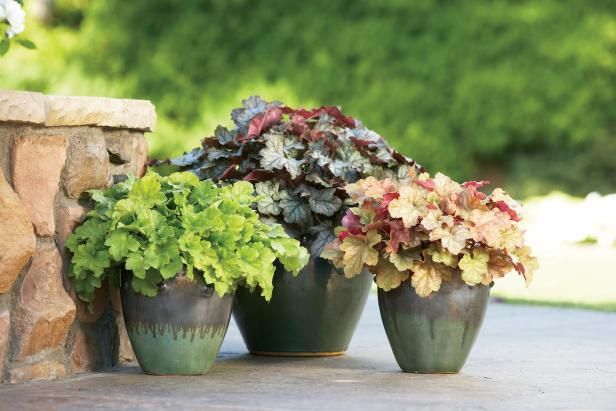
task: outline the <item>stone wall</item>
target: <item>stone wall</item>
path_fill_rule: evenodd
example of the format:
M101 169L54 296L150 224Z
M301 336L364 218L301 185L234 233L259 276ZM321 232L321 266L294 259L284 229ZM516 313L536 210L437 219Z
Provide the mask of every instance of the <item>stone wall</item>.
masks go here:
M134 359L124 328L117 291L105 286L97 294L92 312L79 300L66 277L69 259L63 245L73 228L83 220L90 205L85 190L109 186L116 176L128 173L143 175L147 158L147 149L144 132L153 130L156 118L153 105L149 101L83 97L46 96L39 93L0 91L0 378L3 383L55 378L114 365L119 361Z

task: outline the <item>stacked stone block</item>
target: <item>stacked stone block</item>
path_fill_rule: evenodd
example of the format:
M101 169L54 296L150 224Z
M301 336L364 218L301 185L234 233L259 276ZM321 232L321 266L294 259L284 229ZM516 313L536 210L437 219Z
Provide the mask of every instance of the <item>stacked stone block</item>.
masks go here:
M85 97L46 96L39 93L11 91L0 91L0 381L9 382L49 379L110 366L122 360L132 360L133 356L121 316L121 307L117 291L106 286L99 290L91 310L78 299L67 277L69 256L63 245L76 225L82 222L90 205L85 191L110 186L117 176L130 173L140 176L144 172L147 159L147 148L144 133L153 129L156 118L154 108L149 101Z

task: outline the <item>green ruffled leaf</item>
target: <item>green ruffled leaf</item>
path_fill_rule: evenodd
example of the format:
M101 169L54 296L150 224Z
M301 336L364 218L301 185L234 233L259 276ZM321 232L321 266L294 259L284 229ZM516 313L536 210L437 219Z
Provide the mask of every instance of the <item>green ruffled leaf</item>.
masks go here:
M140 180L132 178L109 189L91 192L96 204L85 222L74 231L65 244L73 254L69 275L80 298L91 303L104 278L117 278L119 267L132 273L132 287L136 292L149 296L156 295L161 282L184 272L189 279L200 276L215 288L219 295L231 293L241 284L260 289L264 298L271 299L276 259L288 270L296 274L306 263L308 254L298 241L290 238L279 224L269 225L260 221L257 212L253 209L256 199L283 198L276 185L262 184L256 197L252 184L242 181L220 187L209 181L201 181L192 173L175 173L165 178L151 173Z
M130 254L126 257L125 268L133 273L135 278L145 279L146 273L146 268L144 256L143 254L135 252Z
M149 270L144 276L144 278L140 278L135 276L134 275L132 280L131 285L134 291L149 297L155 297L158 293L158 285L162 280L162 278L158 272L154 270Z
M105 241L105 245L109 246L109 253L112 258L117 261L121 260L123 256L127 255L131 252L137 251L141 245L139 241L128 232L118 230L110 233Z

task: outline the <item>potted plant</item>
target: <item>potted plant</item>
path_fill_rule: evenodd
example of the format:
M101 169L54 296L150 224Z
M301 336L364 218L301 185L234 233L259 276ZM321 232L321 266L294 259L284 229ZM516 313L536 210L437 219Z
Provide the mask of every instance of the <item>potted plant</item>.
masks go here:
M520 224L519 205L498 187L489 196L478 190L488 182L468 182L460 185L439 172L432 179L426 172L400 182L368 178L346 186L346 190L357 206L348 210L338 231L338 238L326 246L322 255L344 270L345 276L352 278L367 268L375 275L382 320L396 360L403 371L426 373L454 373L459 371L465 362L481 326L492 282L513 270L523 275L528 285L538 264L524 240Z
M296 273L305 265L309 253L297 241L288 237L280 225L262 223L251 206L260 198L254 196L252 185L246 181L220 187L210 181L200 181L193 173L175 173L167 177L149 173L139 180L132 177L104 191L93 190L91 194L96 206L88 213L87 220L75 230L65 245L72 253L70 276L80 299L92 303L95 291L107 277L120 286L125 324L138 361L145 372L152 374L205 374L215 360L228 326L235 288L240 284L252 289L258 288L265 300L271 299L276 259L288 270Z
M323 245L334 238L333 226L345 213L348 197L343 189L344 185L367 176L405 178L416 169L414 162L391 149L379 135L367 129L358 121L345 115L336 107L324 107L307 110L287 107L278 102L267 102L256 96L243 101L243 107L233 110L231 116L236 126L232 129L217 127L214 137L204 139L201 147L168 162L185 170L191 170L201 178L220 180L245 180L255 182L256 191L263 196L256 206L262 217L282 224L288 233L310 249L311 258L306 268L295 278L286 270L278 268L274 280L276 287L272 300L267 303L245 289L238 289L233 313L249 351L255 354L308 356L337 355L346 350L363 309L372 281L367 270L349 280L329 262L319 258Z

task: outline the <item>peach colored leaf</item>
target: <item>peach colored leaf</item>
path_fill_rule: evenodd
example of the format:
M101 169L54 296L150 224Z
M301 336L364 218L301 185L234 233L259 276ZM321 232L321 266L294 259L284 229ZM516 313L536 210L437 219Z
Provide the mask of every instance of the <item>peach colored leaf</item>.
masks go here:
M412 270L411 283L417 294L421 297L426 297L433 293L438 291L443 281L450 281L454 270L442 264L433 262L429 257L424 261L415 263Z
M430 233L430 240L433 241L440 240L442 245L446 250L455 255L459 254L466 246L466 240L472 238L472 235L468 228L462 225L457 225L453 227L437 228Z
M425 207L418 207L418 201L420 197L418 190L411 185L409 185L400 187L400 195L398 199L394 199L389 203L388 208L390 215L395 218L401 218L406 228L410 228L416 225L421 217L423 216Z
M517 257L518 261L524 268L523 274L525 278L526 283L527 287L532 281L535 272L539 267L538 259L531 255L531 251L530 247L526 246L515 251L514 255Z
M381 242L382 236L375 231L371 231L363 235L348 235L342 242L340 249L345 252L343 257L344 269L344 273L347 278L351 278L360 273L365 265L373 266L377 264L379 253L373 246Z
M443 215L441 209L429 209L426 214L421 221L421 225L427 230L433 230L442 227L444 221L442 221ZM453 218L449 216L451 220L452 226L453 224Z
M517 225L510 225L509 227L501 230L501 241L500 248L504 249L510 253L513 253L517 249L523 247L524 243L524 230L519 229Z
M503 201L511 208L517 212L521 209L521 205L516 201L506 192L500 188L495 188L490 195L491 200L495 202Z
M454 181L450 178L442 173L438 172L435 176L433 180L435 185L435 191L440 197L445 198L452 196L454 199L456 195L462 191L461 185Z
M507 227L509 221L508 217L500 217L501 212L496 210L487 211L475 209L469 213L468 219L473 225L471 228L472 238L478 242L483 242L489 246L495 248L500 247L502 241L501 230Z
M345 190L352 200L358 203L361 203L369 198L376 199L382 199L384 194L389 193L397 192L397 184L388 178L382 180L378 180L371 176L367 177L367 178L360 180L355 183L348 184L345 186Z
M487 209L479 198L475 194L476 190L470 187L461 191L457 196L457 214L466 219L470 212L476 209Z

